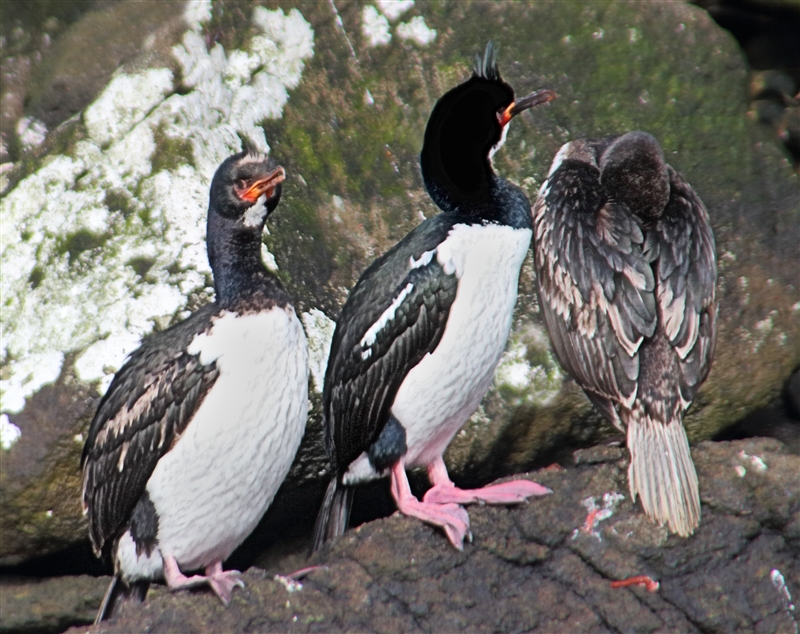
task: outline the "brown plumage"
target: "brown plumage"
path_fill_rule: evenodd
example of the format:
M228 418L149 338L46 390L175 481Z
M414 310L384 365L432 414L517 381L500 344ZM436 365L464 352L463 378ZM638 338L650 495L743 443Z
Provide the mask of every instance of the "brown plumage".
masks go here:
M635 501L637 493L648 516L682 536L689 536L700 523L700 503L697 480L681 418L710 370L716 335L716 261L714 240L706 208L691 186L666 162L655 138L640 131L594 141L572 141L561 148L533 208L536 274L540 303L557 358L609 421L626 433L631 457L629 472L630 493Z

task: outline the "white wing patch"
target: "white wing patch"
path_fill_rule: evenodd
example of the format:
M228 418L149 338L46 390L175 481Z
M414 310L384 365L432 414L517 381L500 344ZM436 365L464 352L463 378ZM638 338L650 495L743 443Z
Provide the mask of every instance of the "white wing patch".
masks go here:
M424 252L420 255L419 259L415 259L414 256L410 256L409 262L411 269L416 269L428 265L431 261L436 251L435 249L433 250Z
M362 359L365 360L369 358L372 352L369 348L375 341L378 333L393 319L397 309L408 295L413 289L413 283L408 283L391 304L381 315L377 321L369 328L361 340L360 345L366 349L362 351Z

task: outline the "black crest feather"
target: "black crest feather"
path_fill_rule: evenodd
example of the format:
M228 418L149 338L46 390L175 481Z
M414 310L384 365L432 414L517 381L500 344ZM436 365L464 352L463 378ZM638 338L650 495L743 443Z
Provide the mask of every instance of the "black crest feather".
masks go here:
M490 40L487 44L483 58L476 54L475 59L474 74L475 76L491 80L499 80L500 76L497 64L497 53L499 47Z

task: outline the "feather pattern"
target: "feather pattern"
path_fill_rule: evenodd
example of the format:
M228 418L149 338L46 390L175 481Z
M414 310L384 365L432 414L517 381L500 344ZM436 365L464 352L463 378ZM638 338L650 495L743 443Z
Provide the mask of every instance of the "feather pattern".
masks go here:
M84 509L93 508L90 517L90 534L95 552L102 554L125 527L157 463L173 447L219 375L215 362L205 365L199 362L199 355L190 355L184 351L194 336L207 330L218 307L210 303L187 320L169 330L146 338L116 375L100 404L91 424L81 463L84 470L82 500Z
M709 372L716 338L716 256L708 212L697 194L676 171L664 163L660 147L650 135L636 132L594 141L572 141L560 149L534 207L535 262L540 303L557 358L608 420L627 433L631 459L629 477L632 497L639 493L646 513L678 534L689 535L700 522L699 489L681 417Z
M656 324L653 272L642 252L644 238L639 220L609 198L600 187L598 166L566 157L543 187L533 211L536 245L535 256L541 305L556 353L569 373L602 404L601 408L617 423L616 415L612 413L614 403L631 405L636 395L638 371L638 352L644 338L653 335Z
M388 419L391 406L405 376L427 354L435 349L444 331L450 307L455 299L458 281L455 271L447 272L435 257L430 255L452 226L452 222L438 215L421 224L409 237L371 265L362 276L338 321L331 348L330 363L326 373L324 397L327 439L330 455L334 455L339 469L343 471L377 438ZM391 295L385 295L386 286L394 289Z

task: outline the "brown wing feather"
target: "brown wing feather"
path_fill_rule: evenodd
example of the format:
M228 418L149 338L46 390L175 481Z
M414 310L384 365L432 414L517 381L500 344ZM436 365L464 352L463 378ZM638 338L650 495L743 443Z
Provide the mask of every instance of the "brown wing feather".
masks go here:
M568 155L551 175L534 205L535 255L540 303L557 357L566 370L590 396L610 420L619 424L614 405L620 403L630 407L636 395L639 368L638 351L643 339L652 335L656 325L654 282L651 267L642 254L643 236L639 221L627 209L608 200L599 182L599 171L594 164L572 159Z
M204 365L199 362L199 355L188 355L185 349L194 336L208 327L215 305L209 305L175 327L146 339L115 376L100 404L90 427L81 462L83 469L83 507L89 518L91 539L97 554L106 554L107 546L115 540L127 524L134 507L145 490L146 484L160 458L171 449L184 430L218 376L216 364Z
M716 340L716 309L715 288L717 271L716 266L715 244L708 213L703 203L686 181L673 168L668 168L671 192L669 201L662 216L647 236L644 253L646 258L655 264L659 320L670 343L678 356L681 373L681 394L686 408L709 373Z

